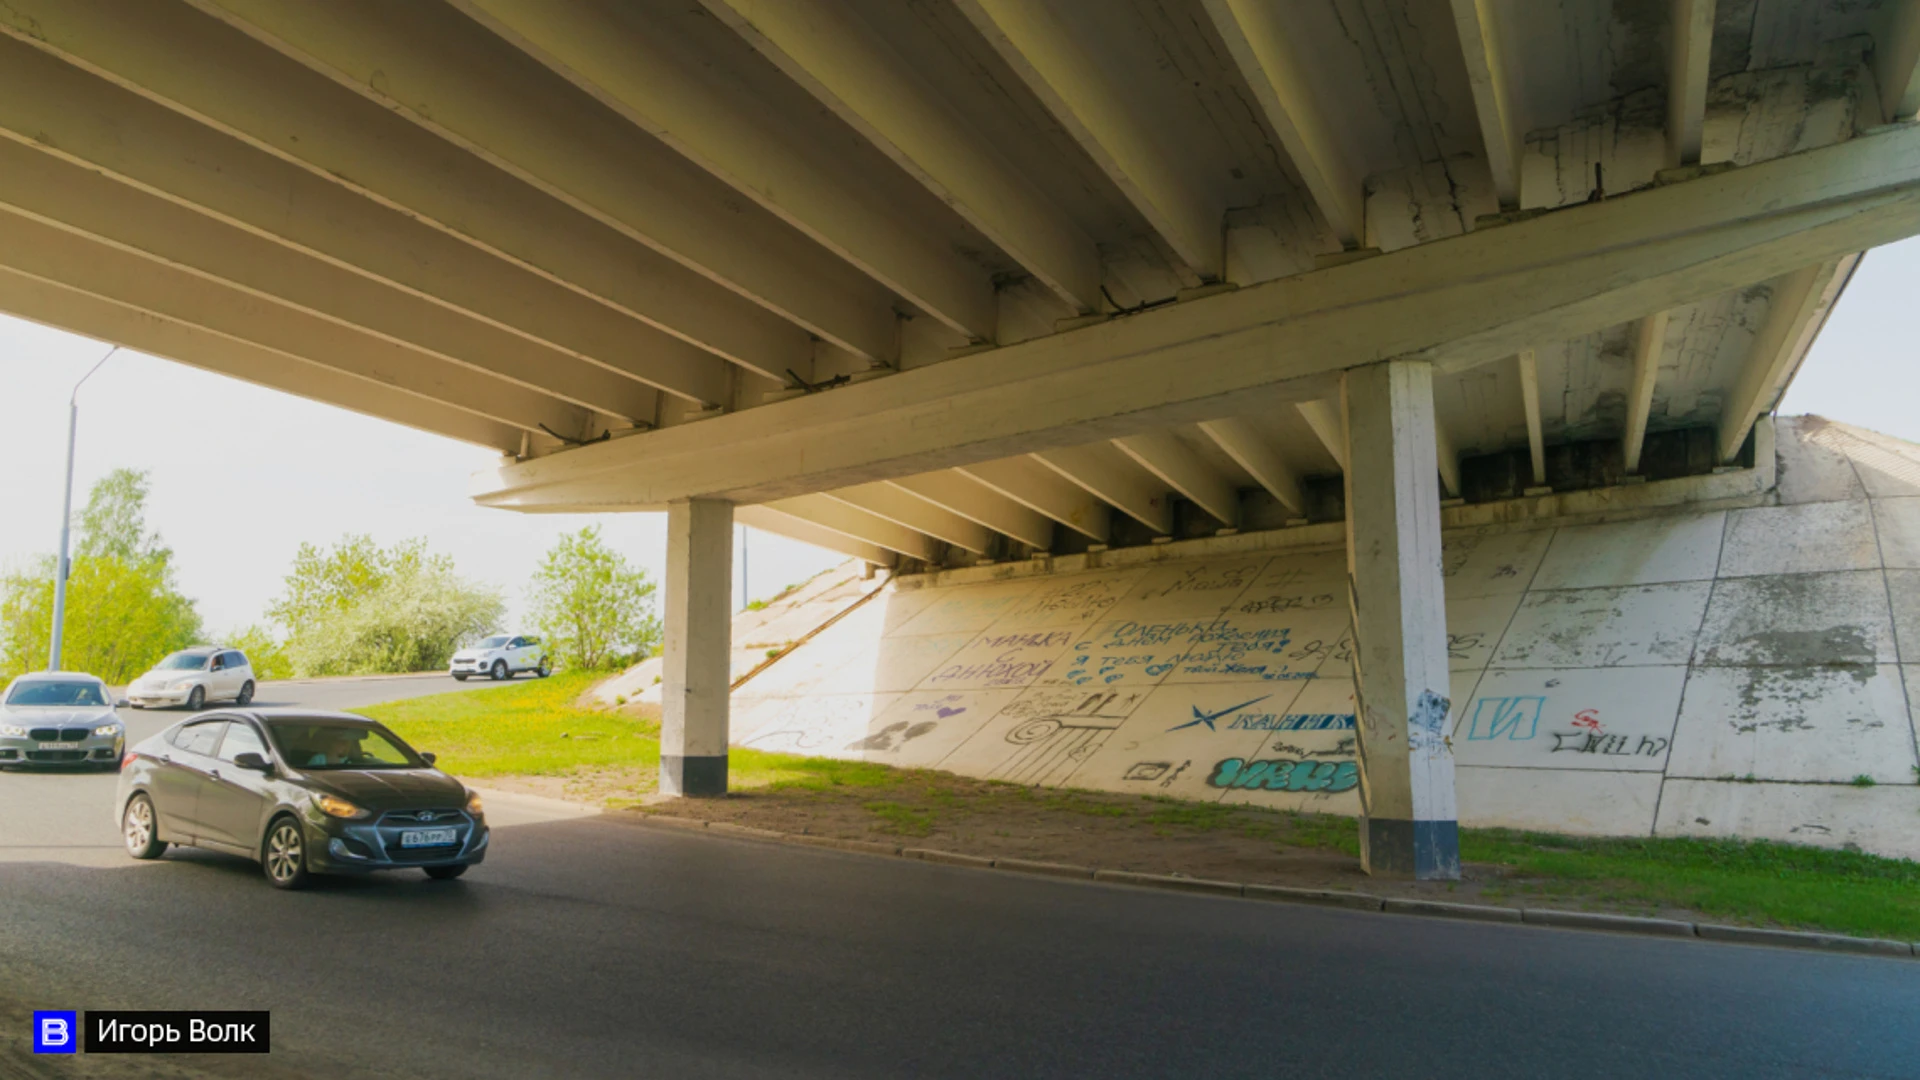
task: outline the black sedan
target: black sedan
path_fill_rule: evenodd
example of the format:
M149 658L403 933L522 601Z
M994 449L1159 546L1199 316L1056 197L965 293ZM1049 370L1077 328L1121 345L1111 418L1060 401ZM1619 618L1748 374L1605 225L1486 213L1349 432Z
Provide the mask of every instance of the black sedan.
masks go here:
M350 714L271 710L235 710L198 715L134 746L122 768L117 805L126 848L134 858L156 859L169 843L203 847L254 858L276 888L301 888L313 873L351 873L412 867L440 880L455 878L484 859L489 836L479 795L433 766L433 755L418 753L378 722Z

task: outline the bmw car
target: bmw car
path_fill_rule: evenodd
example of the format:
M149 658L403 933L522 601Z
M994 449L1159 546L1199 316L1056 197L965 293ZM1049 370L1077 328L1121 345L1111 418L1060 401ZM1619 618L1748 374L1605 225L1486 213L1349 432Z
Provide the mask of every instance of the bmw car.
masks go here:
M271 885L288 890L303 887L313 875L418 868L437 881L455 878L484 859L489 839L480 796L435 767L433 754L419 753L378 722L352 714L263 709L223 711L196 716L134 746L122 770L117 803L120 827L128 853L138 859L158 858L169 844L206 848L256 859Z
M0 695L0 767L63 766L90 766L113 771L119 767L124 746L125 730L115 711L115 703L106 684L94 675L66 672L42 672L18 676Z

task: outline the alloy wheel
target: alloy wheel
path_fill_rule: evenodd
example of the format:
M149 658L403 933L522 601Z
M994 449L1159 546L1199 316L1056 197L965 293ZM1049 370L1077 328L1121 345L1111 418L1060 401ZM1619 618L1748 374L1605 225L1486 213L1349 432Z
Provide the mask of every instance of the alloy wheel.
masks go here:
M137 854L146 850L152 842L154 822L151 803L144 799L135 799L129 806L125 815L124 832L126 845L129 851Z
M303 870L303 846L299 831L291 821L281 821L275 825L269 836L266 855L266 871L271 880L277 885L285 886L297 880Z

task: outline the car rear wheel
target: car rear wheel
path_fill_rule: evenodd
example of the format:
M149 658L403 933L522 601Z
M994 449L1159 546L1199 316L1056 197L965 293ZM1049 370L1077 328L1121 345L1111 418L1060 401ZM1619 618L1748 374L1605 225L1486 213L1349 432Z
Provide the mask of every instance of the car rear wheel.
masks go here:
M147 860L157 858L164 852L167 844L158 838L154 807L146 794L137 794L129 801L123 814L123 837L129 854L136 859Z
M205 692L203 687L195 685L190 692L185 704L186 708L190 711L197 712L203 709L205 702Z
M498 681L504 680L509 677L509 671L504 660L496 660L490 670L490 676L493 680Z
M463 673L454 673L452 676L455 681L465 682L469 675Z
M252 701L255 693L255 684L250 680L245 682L235 700L237 706L246 706Z
M435 866L423 868L428 877L436 881L450 880L460 877L468 868L465 864L449 866Z
M537 677L544 679L548 677L551 673L551 669L547 661L543 660L540 665L536 670Z
M262 861L263 870L271 884L280 889L298 889L305 886L310 878L305 857L304 839L298 823L293 818L283 816L274 820L269 827L263 844Z

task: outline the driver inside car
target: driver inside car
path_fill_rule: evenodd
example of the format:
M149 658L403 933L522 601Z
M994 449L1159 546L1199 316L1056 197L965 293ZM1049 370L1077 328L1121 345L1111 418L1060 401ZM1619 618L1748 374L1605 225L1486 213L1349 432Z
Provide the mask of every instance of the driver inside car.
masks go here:
M360 753L360 742L348 731L337 728L326 731L319 746L303 764L310 767L350 764Z

